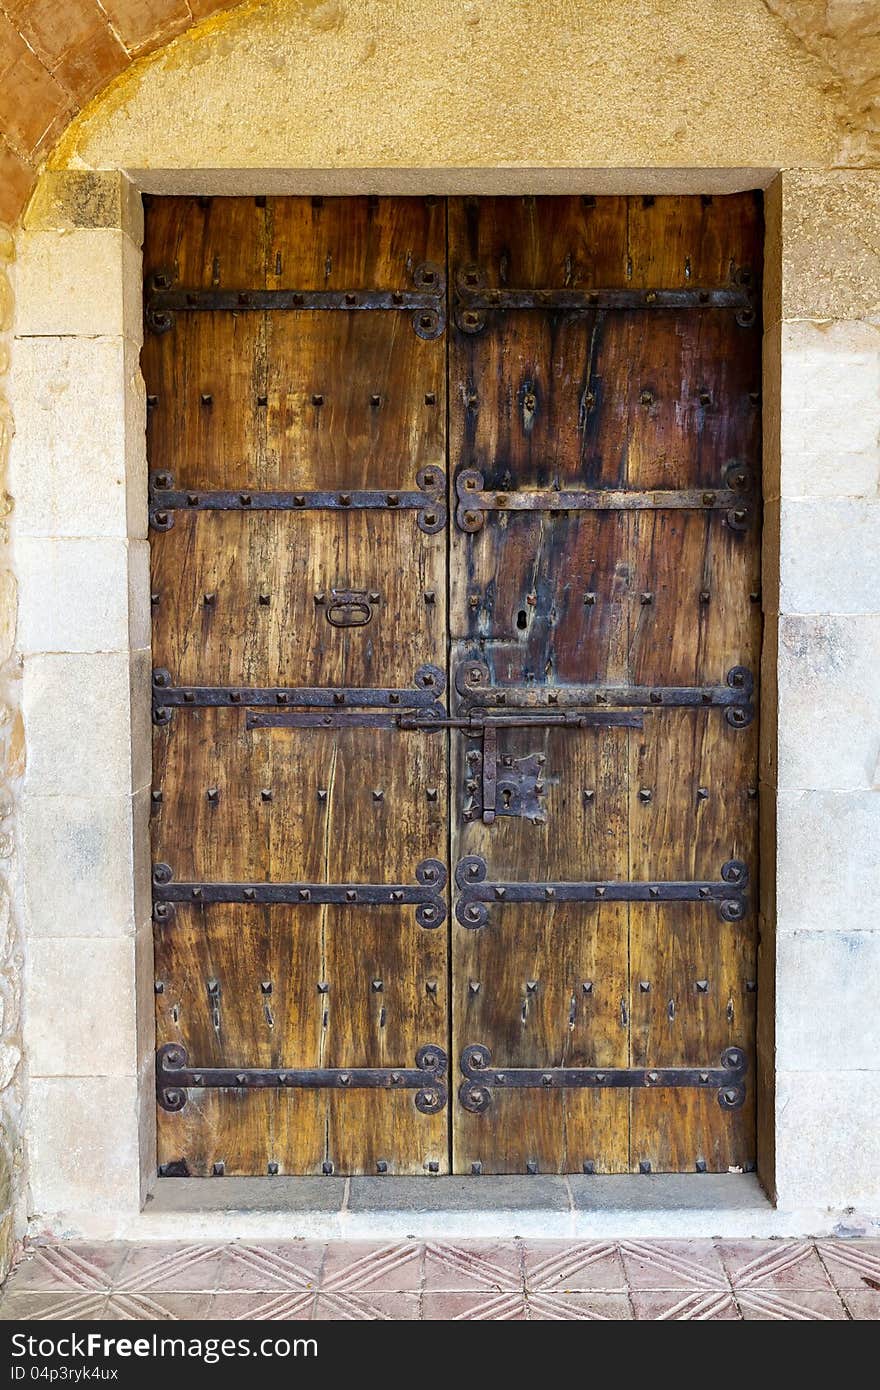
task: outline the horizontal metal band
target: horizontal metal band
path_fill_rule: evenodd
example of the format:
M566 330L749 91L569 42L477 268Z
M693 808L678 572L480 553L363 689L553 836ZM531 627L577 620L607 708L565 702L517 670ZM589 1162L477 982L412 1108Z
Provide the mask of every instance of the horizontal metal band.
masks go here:
M175 285L173 272L159 270L149 277L145 286L145 323L157 335L172 330L177 313L328 311L356 312L385 311L411 313L414 332L423 339L435 339L444 332L446 318L445 275L441 266L426 262L412 271L413 289L296 289L185 287Z
M571 313L587 313L599 310L679 310L730 309L735 310L737 323L747 328L756 322L755 294L744 273L741 282L715 286L630 288L624 287L586 287L530 288L492 287L487 282L487 276L481 265L469 264L459 267L455 279L456 302L455 325L464 333L478 333L485 327L488 314L493 311L538 310Z
M171 474L162 472L152 475L150 486L150 524L153 530L168 531L174 526L174 511L231 511L240 512L337 510L342 512L362 510L417 511L417 524L427 535L439 532L446 525L445 472L438 467L428 466L417 472L418 491L401 491L391 489L314 491L295 490L291 491L242 489L224 490L177 489Z
M294 710L249 711L246 716L246 728L364 728L381 729L396 728L404 731L441 732L447 729L454 729L480 738L487 728L516 728L555 727L578 728L605 726L643 727L643 717L635 711L590 709L585 711L551 712L537 710L531 713L497 715L490 711L476 710L464 717L449 717L441 704L424 707L417 712L395 714L379 712L360 713L343 709L325 713Z
M445 1080L449 1060L442 1048L427 1043L416 1054L416 1068L324 1068L316 1069L278 1068L243 1068L189 1067L186 1050L180 1044L170 1043L158 1049L156 1061L156 1081L158 1104L167 1111L180 1111L187 1104L189 1089L258 1089L353 1090L357 1089L416 1090L414 1104L419 1111L428 1114L437 1113L445 1107L447 1099Z
M735 531L744 531L748 524L750 512L741 489L731 487L647 490L601 488L597 489L554 488L486 489L484 475L477 470L465 469L458 473L455 482L457 500L456 522L460 529L469 533L479 532L484 526L486 513L498 511L509 512L629 511L658 510L721 511L726 513L725 521Z
M741 1108L745 1098L744 1078L747 1070L746 1054L741 1047L729 1047L721 1054L720 1067L659 1068L493 1068L491 1053L484 1045L474 1044L464 1048L459 1062L465 1078L459 1089L459 1098L463 1108L473 1113L484 1113L492 1103L492 1088L502 1090L528 1088L548 1090L558 1089L716 1089L718 1102L722 1109L732 1110Z
M446 918L446 904L442 894L447 882L447 869L441 860L427 859L417 864L414 883L370 884L366 883L194 882L175 882L172 868L164 863L154 864L152 877L155 920L166 921L173 915L173 903L187 903L197 906L220 903L239 903L253 905L272 905L368 907L416 905L416 923L425 928L437 928Z
M456 690L466 702L469 710L476 706L495 708L502 706L512 710L558 707L565 709L598 706L630 708L724 708L727 722L738 728L747 727L754 715L752 700L755 679L748 668L736 666L728 671L725 684L706 686L618 686L594 684L521 684L499 685L494 683L488 663L478 659L468 659L458 665L454 678Z
M439 668L426 663L415 672L413 688L335 687L264 687L176 686L167 670L160 668L153 670L153 722L161 725L169 722L174 707L298 707L319 709L362 708L391 708L400 710L432 707L445 688L445 673Z
M722 866L720 881L564 881L542 882L512 881L487 881L487 864L481 856L473 855L459 860L455 870L455 883L459 893L455 909L455 917L464 928L475 929L485 926L488 920L488 904L499 906L511 903L539 903L545 906L572 902L592 904L607 902L715 902L720 918L727 921L739 921L745 916L747 903L745 891L749 878L746 864L732 859Z

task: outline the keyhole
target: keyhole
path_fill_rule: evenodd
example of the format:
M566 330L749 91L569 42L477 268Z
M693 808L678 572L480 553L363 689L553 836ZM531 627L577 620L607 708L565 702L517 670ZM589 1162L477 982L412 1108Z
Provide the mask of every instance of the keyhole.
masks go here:
M519 630L525 630L527 626L527 614L525 608L518 611L517 622L517 626Z
M506 809L510 808L512 797L512 792L505 788L502 792L502 798L503 804Z

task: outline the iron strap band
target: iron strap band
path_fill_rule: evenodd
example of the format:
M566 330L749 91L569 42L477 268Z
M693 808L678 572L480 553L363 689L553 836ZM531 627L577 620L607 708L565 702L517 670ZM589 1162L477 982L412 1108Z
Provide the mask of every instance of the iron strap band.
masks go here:
M746 529L750 515L745 496L749 476L735 460L725 471L725 483L732 477L743 480L740 486L645 490L604 488L518 488L512 489L486 488L484 475L476 469L463 469L454 479L457 502L456 523L464 532L473 533L483 529L486 512L535 512L677 510L704 512L724 511L727 525L738 533Z
M274 707L297 706L309 709L373 708L420 709L432 707L445 688L445 674L440 668L424 663L414 674L414 688L335 687L266 687L178 686L174 684L170 672L163 668L153 670L153 722L160 725L170 722L172 708L181 707Z
M446 918L446 904L442 895L447 881L447 867L439 860L427 859L417 864L414 883L369 884L364 883L194 882L174 882L172 867L164 863L154 864L152 876L155 920L162 922L172 918L175 903L186 903L198 906L221 903L235 903L270 906L276 905L366 907L416 905L415 917L419 926L430 929L438 927Z
M168 531L174 526L174 511L262 512L267 511L356 511L360 510L417 511L417 524L425 534L436 534L444 528L447 517L445 501L445 472L438 467L430 465L418 470L416 481L419 490L405 491L386 489L315 491L296 490L212 489L181 489L175 487L172 475L164 472L152 475L150 486L150 524L153 530Z
M706 686L625 686L560 684L498 685L493 683L491 670L485 661L476 658L463 661L454 672L455 687L470 712L473 706L496 709L501 705L511 710L557 708L566 709L594 707L657 708L724 707L727 722L738 728L748 726L754 715L752 700L755 679L747 667L736 666L728 671L725 684Z
M157 1052L156 1083L159 1106L168 1111L180 1111L187 1104L189 1089L332 1089L353 1090L357 1089L416 1090L414 1104L421 1113L432 1114L441 1111L447 1103L446 1075L448 1059L442 1048L429 1044L420 1048L415 1057L416 1068L245 1068L190 1067L185 1049L179 1044L172 1043L163 1045Z
M691 901L715 903L721 920L738 921L745 917L747 902L745 891L749 877L746 865L738 860L729 860L721 867L721 881L557 881L551 882L487 881L487 864L481 856L471 855L459 860L455 870L455 882L459 892L454 913L458 922L469 930L486 926L489 917L488 904L499 906L511 903L542 903L545 907L563 903L643 902L648 903Z
M210 312L217 313L315 311L367 312L372 311L409 312L412 316L412 327L418 337L429 341L440 337L446 327L446 278L441 266L426 261L411 271L412 289L330 289L187 287L175 285L173 271L157 270L146 280L144 300L146 326L155 333L162 334L174 328L176 313Z
M721 1053L720 1067L656 1068L607 1068L585 1067L561 1068L493 1068L491 1053L485 1045L473 1044L463 1050L459 1064L465 1079L459 1088L459 1099L464 1109L474 1113L484 1113L492 1103L492 1089L595 1089L618 1088L641 1089L716 1089L718 1102L722 1109L733 1110L741 1107L745 1098L744 1078L747 1070L747 1059L743 1049L735 1046L726 1049Z

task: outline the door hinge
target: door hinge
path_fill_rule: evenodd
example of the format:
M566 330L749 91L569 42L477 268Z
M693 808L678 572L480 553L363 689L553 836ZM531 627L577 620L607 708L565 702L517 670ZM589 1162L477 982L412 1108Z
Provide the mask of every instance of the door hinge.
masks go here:
M470 929L482 928L488 921L490 903L498 907L513 903L542 904L546 907L564 903L643 902L713 902L722 921L733 922L741 920L747 912L748 868L742 861L728 860L721 868L720 881L683 880L530 882L526 881L487 881L487 864L481 856L471 854L458 861L455 871L455 883L458 890L455 915L461 925Z
M722 1051L719 1067L657 1068L607 1068L585 1067L563 1068L493 1068L490 1049L480 1043L464 1047L459 1064L465 1078L459 1089L459 1100L464 1109L477 1114L485 1112L492 1103L493 1089L502 1090L525 1088L549 1090L625 1088L634 1089L715 1089L718 1103L724 1110L736 1110L745 1102L746 1051L735 1045Z
M335 711L353 708L385 708L402 710L432 707L445 688L445 674L439 667L424 663L415 673L412 688L332 687L310 687L176 686L168 669L158 668L153 671L153 722L161 726L170 722L173 708L224 707L274 707L299 706L305 709ZM255 723L251 727L263 727Z
M168 1043L158 1049L156 1060L156 1082L158 1103L166 1111L180 1111L185 1107L191 1089L221 1089L236 1090L259 1089L353 1090L360 1089L415 1090L414 1105L423 1114L435 1114L442 1110L447 1102L446 1076L448 1060L443 1049L430 1043L418 1049L414 1069L388 1067L378 1068L303 1068L189 1067L186 1050L178 1043Z

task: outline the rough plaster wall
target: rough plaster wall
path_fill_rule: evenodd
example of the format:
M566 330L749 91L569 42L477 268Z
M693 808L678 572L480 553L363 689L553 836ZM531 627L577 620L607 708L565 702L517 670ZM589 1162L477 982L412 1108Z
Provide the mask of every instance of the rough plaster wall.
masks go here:
M13 317L12 265L15 245L9 229L0 224L0 1281L6 1275L17 1241L23 1233L23 1125L24 1089L21 1042L22 941L15 906L15 838L11 812L23 768L23 731L19 709L17 668L14 656L17 603L16 582L9 555L8 514L11 506L5 487L9 449L13 431L12 415L2 385L10 364L10 333Z
M839 163L875 167L880 160L880 4L875 0L765 0L768 9L782 20L808 51L821 58L841 78L840 115L844 130Z
M557 0L503 5L483 0L364 0L356 5L337 0L273 1L215 18L120 77L99 104L74 121L52 158L56 166L74 161L96 168L256 168L571 166L826 165L835 161L841 137L836 101L840 82L821 58L811 54L759 0L740 0L732 26L730 0L644 0L636 7L596 0Z

